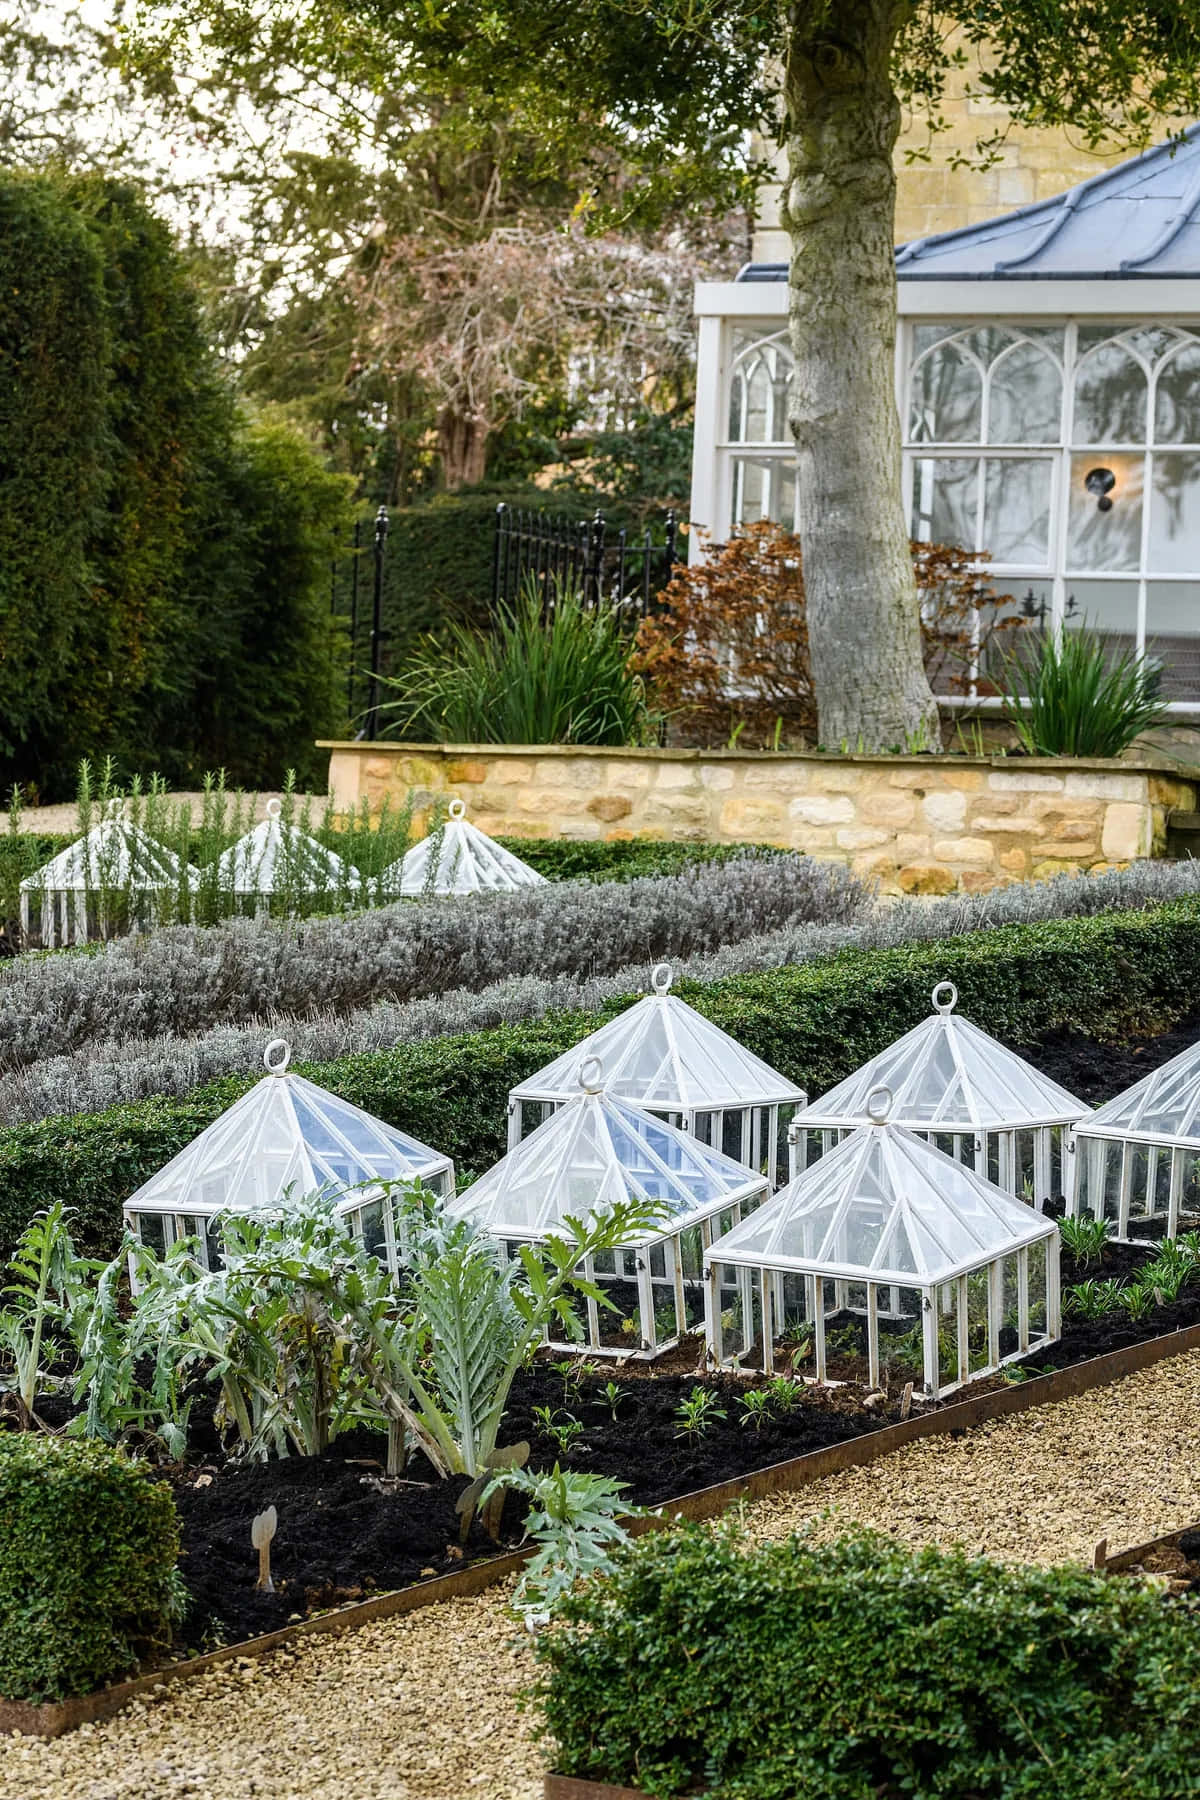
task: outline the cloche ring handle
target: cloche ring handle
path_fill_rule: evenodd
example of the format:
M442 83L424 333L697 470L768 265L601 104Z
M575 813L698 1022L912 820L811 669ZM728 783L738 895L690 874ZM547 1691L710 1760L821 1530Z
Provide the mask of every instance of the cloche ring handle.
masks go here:
M581 1062L578 1075L579 1085L586 1094L600 1093L603 1089L603 1062L598 1056L590 1055Z
M659 995L665 995L669 990L673 981L673 973L672 966L666 962L660 962L653 968L651 976L651 984L654 992Z
M890 1115L894 1102L893 1092L888 1086L881 1084L869 1092L866 1101L867 1115L873 1124L881 1125L885 1123Z
M264 1065L269 1074L281 1076L285 1073L290 1062L291 1047L287 1040L277 1038L269 1042L263 1052Z
M266 817L270 820L275 820L281 817L282 811L282 803L279 798L274 796L267 800L265 811Z
M958 991L953 982L948 980L940 982L932 991L931 1000L934 1010L943 1015L947 1015L953 1011L958 1001ZM948 994L949 998L945 1001L939 1000L939 995Z
M464 818L466 814L465 802L456 797L450 801L447 811L449 820L456 822Z

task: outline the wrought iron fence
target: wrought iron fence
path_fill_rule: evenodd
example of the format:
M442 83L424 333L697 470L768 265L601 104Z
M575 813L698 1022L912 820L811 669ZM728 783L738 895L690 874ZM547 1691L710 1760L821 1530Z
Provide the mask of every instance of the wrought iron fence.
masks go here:
M633 621L646 617L669 580L677 558L678 523L674 511L666 513L662 540L656 543L653 529L647 524L640 540L631 541L625 527L611 533L601 511L584 521L543 510L515 510L502 503L496 509L491 605L511 604L529 582L541 593L544 605L551 605L556 592L567 586L577 590L585 607L607 604L628 609Z

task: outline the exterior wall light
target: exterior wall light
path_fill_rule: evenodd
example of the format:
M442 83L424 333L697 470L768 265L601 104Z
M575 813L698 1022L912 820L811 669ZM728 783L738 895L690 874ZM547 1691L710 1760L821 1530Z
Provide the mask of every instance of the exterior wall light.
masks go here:
M1097 498L1097 507L1100 512L1109 512L1113 507L1112 491L1116 485L1116 476L1111 469L1104 467L1097 467L1089 471L1084 480L1085 489Z

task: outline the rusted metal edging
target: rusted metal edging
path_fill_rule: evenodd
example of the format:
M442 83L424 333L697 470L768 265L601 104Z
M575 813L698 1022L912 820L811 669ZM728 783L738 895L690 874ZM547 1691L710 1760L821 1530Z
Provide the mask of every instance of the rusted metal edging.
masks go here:
M923 1414L656 1504L652 1517L629 1521L631 1534L662 1527L680 1517L695 1521L713 1516L736 1502L800 1488L827 1475L871 1463L918 1439L972 1429L984 1423L1067 1399L1200 1346L1200 1323L1017 1384ZM171 1681L189 1679L223 1663L264 1654L310 1635L332 1634L457 1598L473 1596L510 1578L533 1552L525 1549L481 1560L458 1571L323 1613L269 1633L161 1668L91 1694L40 1706L0 1698L0 1731L54 1738L87 1722L106 1718ZM553 1800L585 1800L643 1800L631 1790L578 1784L553 1790ZM1124 1556L1134 1560L1149 1547L1110 1556L1107 1567L1119 1567Z

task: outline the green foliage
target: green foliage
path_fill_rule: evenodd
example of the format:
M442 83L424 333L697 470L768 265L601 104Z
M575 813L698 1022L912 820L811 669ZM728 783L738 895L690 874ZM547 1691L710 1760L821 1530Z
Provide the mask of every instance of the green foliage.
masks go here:
M690 1003L807 1092L823 1092L928 1015L930 991L938 980L954 980L962 1011L1008 1042L1029 1046L1046 1033L1069 1028L1105 1037L1155 1027L1190 1010L1200 983L1200 901L1187 899L1147 910L1017 925L885 951L848 950L822 960L702 984L683 982L678 990ZM344 1057L303 1070L323 1085L448 1154L462 1167L487 1168L505 1151L508 1090L632 1002L632 994L595 1011L549 1014L531 1022ZM212 1083L183 1100L153 1100L70 1118L50 1118L0 1131L0 1245L12 1244L34 1212L56 1198L73 1208L80 1245L112 1252L123 1200L251 1085L248 1079L231 1077Z
M681 1398L675 1410L677 1425L676 1436L695 1442L705 1437L715 1421L727 1417L727 1410L720 1405L720 1394L714 1389L697 1386L688 1394Z
M1086 1267L1101 1256L1105 1245L1111 1235L1108 1221L1085 1214L1074 1217L1064 1217L1059 1222L1059 1231L1063 1246L1080 1267Z
M427 641L388 687L402 696L381 706L388 732L422 742L536 744L636 745L655 740L655 723L648 710L643 681L629 670L630 640L627 621L611 607L586 607L575 590L558 588L548 617L544 616L542 594L530 583L514 605L501 605L488 633L452 626L444 643Z
M498 840L551 881L583 879L629 881L642 877L672 876L697 863L722 863L751 854L769 857L785 854L773 846L746 843L721 845L653 840L645 837L621 840L520 839L505 837Z
M1200 1644L1192 1616L1143 1586L1070 1567L1024 1568L934 1549L915 1551L863 1530L822 1548L798 1538L748 1549L735 1530L694 1527L649 1534L617 1554L614 1573L561 1599L559 1628L537 1639L537 1701L561 1773L636 1787L664 1800L699 1791L709 1800L868 1800L877 1795L987 1795L990 1800L1123 1800L1131 1794L1165 1796L1189 1792L1200 1741L1193 1691L1200 1676Z
M1102 1281L1091 1278L1067 1287L1063 1290L1062 1305L1064 1316L1096 1321L1120 1309L1124 1282L1115 1278Z
M1046 634L1032 651L1010 654L1005 660L1006 688L1004 711L1029 755L1050 756L1116 757L1165 716L1161 665L1135 652L1116 651L1103 635L1078 628Z
M387 670L398 671L425 635L445 633L454 623L470 630L484 630L490 622L496 512L500 502L516 510L545 510L583 520L601 507L613 530L634 523L628 508L591 489L578 487L550 492L521 483L490 482L437 495L423 503L391 509L384 571L383 610ZM366 684L362 673L369 661L367 635L373 583L372 530L369 514L361 522L359 564L356 708L366 704ZM339 610L349 612L350 575L348 562L338 574Z
M311 740L336 730L344 719L345 650L330 621L329 560L348 527L347 483L327 472L304 442L278 424L246 425L207 347L198 300L179 250L132 186L103 176L2 174L0 186L0 637L6 649L0 668L0 785L35 783L44 797L68 791L77 757L112 750L129 769L157 767L174 781L223 763L232 780L274 785L290 762L307 783L320 773Z
M64 1207L57 1201L33 1218L19 1239L8 1268L8 1280L0 1294L0 1351L13 1365L11 1385L19 1403L23 1424L34 1424L36 1404L43 1377L42 1355L48 1332L66 1324L78 1297L87 1265L76 1256ZM8 1385L0 1376L0 1386Z
M199 543L194 546L190 588L201 635L195 647L191 776L206 768L223 768L231 785L277 785L291 768L301 789L324 789L328 757L315 749L313 739L336 735L346 714L344 627L330 619L330 561L350 530L350 483L325 469L312 449L284 424L266 419L235 429L209 489L211 511Z
M527 1497L530 1503L525 1529L526 1539L539 1546L534 1556L525 1564L512 1600L516 1610L528 1614L547 1614L584 1579L613 1571L613 1551L631 1540L618 1519L641 1515L644 1509L623 1505L620 1496L628 1484L588 1473L562 1470L557 1462L551 1472L532 1473L524 1469L503 1470L491 1479L479 1498L482 1507L496 1491L512 1490Z
M0 644L0 767L37 766L64 721L59 685L71 679L72 656L90 606L86 553L105 487L107 453L105 403L109 331L100 248L56 181L41 177L7 174L0 178Z
M111 1448L34 1434L0 1433L0 1648L0 1695L37 1703L85 1693L131 1672L142 1658L166 1648L179 1610L180 1587L176 1571L180 1537L170 1488L150 1480L143 1468Z

